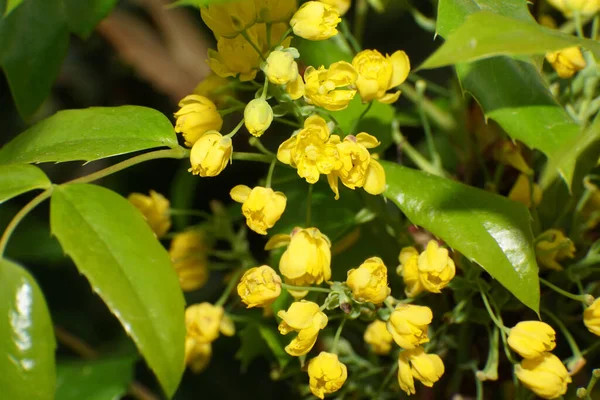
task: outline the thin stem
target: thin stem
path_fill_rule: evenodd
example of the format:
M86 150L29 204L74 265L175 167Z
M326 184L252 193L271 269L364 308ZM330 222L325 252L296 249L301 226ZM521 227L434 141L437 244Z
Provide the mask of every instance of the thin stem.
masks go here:
M479 291L486 309L491 319L494 323L501 331L508 332L510 329L504 326L502 322L497 318L490 305L487 297L482 286L478 282Z
M356 3L354 25L354 37L358 44L362 43L367 15L368 11L368 0L358 0Z
M592 393L593 389L597 382L600 377L600 369L594 369L592 372L592 376L588 385L586 389L589 396ZM590 399L592 398L590 397L589 397Z
M398 149L403 151L419 169L432 174L443 177L447 176L446 172L441 168L437 168L424 157L411 145L401 133L398 121L394 120L392 123L392 138L398 147Z
M332 353L337 354L337 348L341 334L347 318L343 318L335 334L331 350Z
M442 165L440 156L436 148L430 124L423 107L424 93L427 84L423 81L419 81L416 85L417 92L418 98L418 104L419 113L422 123L424 129L425 135L430 157L434 166L438 168Z
M582 355L584 356L594 352L599 346L600 348L600 340L596 341L595 341L593 345L582 351Z
M370 101L367 106L359 116L354 122L350 131L350 134L352 134L356 133L357 128L360 122L369 111L371 109L373 102L374 101Z
M274 118L276 122L279 122L292 127L295 128L299 128L302 126L296 122L280 117L276 117Z
M351 32L345 18L343 18L339 26L340 26L342 33L349 43L354 53L358 53L362 50L360 45L354 36Z
M220 110L218 112L222 117L230 114L243 109L245 108L245 105L240 105L232 107L226 109Z
M217 301L215 302L215 306L223 306L229 297L233 289L236 285L237 284L240 277L244 271L245 269L243 268L239 268L231 277L226 288Z
M39 194L28 203L15 215L6 228L0 240L0 258L2 258L9 240L12 234L18 225L27 215L30 212L41 203L45 200L50 197L55 187L50 187L43 192Z
M253 137L249 139L249 144L254 147L256 148L262 153L266 155L275 159L276 159L276 154L268 150L262 143L259 138L255 137Z
M240 130L244 123L244 119L242 117L242 119L238 124L229 134L225 135L225 137L231 138Z
M242 36L251 46L258 54L263 61L267 61L262 53L262 52L257 46L251 39L248 34L246 30L240 32L240 33Z
M273 173L275 166L277 162L277 159L273 159L269 167L269 168L266 180L266 188L271 188L271 185Z
M313 188L313 184L309 184L308 192L307 196L306 217L306 227L308 228L311 224L312 201Z
M268 163L270 164L273 159L274 158L261 154L254 153L238 152L233 152L232 155L232 159L234 160L238 160L251 161Z
M573 15L574 17L576 33L579 38L585 38L585 36L583 32L583 25L582 18L580 12L576 11L574 11Z
M318 287L308 286L309 287L301 286L296 286L283 283L280 285L284 288L288 290L299 291L312 291L317 292L330 293L331 291L330 289Z
M580 360L584 358L575 340L569 331L561 320L555 315L546 308L542 308L541 311L552 319L553 321L558 327L567 341L575 359Z
M399 86L402 94L412 102L416 104L420 102L424 112L442 129L446 131L450 131L456 128L456 122L451 114L439 108L436 104L432 102L424 96L420 100L416 89L409 83L405 82Z
M591 36L590 38L593 40L597 40L598 38L599 31L600 27L600 19L598 15L596 14L593 19L592 27Z
M559 294L563 295L565 297L569 298L573 300L582 302L588 305L592 304L594 300L593 296L587 294L581 295L576 295L568 292L558 287L546 280L540 277L539 279L541 283L548 287Z
M398 368L398 364L397 362L393 362L393 364L388 373L382 382L379 388L378 389L377 394L374 398L380 398L381 393L383 392L396 372Z
M261 95L261 99L264 100L265 100L268 92L269 79L265 77L264 83L263 85L263 89Z

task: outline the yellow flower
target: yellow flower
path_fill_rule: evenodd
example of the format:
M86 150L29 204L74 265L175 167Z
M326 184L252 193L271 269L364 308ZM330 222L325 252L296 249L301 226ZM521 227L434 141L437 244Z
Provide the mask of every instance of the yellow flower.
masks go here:
M506 165L509 165L515 168L524 174L528 175L532 173L532 169L528 165L523 157L520 146L510 140L503 140L494 146L493 156L496 160Z
M223 105L228 97L232 95L234 91L229 87L230 83L228 79L219 76L213 72L212 72L198 84L194 90L194 94L208 98L216 104ZM213 128L216 130L220 130L220 128Z
M579 47L575 46L553 52L546 53L546 59L552 66L557 73L559 77L565 79L570 78L578 72L586 67L586 62Z
M387 297L390 293L390 288L388 287L387 274L387 268L380 257L372 257L368 259L356 269L351 269L347 275L347 284L350 288L355 299L362 302L370 302L374 304L381 304Z
M196 290L205 285L209 275L207 265L208 261L207 256L207 247L203 233L196 230L189 230L176 234L171 243L169 253L175 270L179 278L180 284L183 291L191 291Z
M210 361L212 354L212 347L211 343L207 342L198 341L192 337L188 336L185 341L185 363L195 374L201 373L206 368Z
M297 64L295 60L295 56L294 52L288 49L287 51L275 50L270 53L263 68L263 70L270 82L279 85L283 85L289 82L297 80L299 76Z
M407 393L407 395L415 394L414 377L424 385L428 387L432 387L434 383L438 381L445 372L444 364L439 356L435 354L427 354L421 346L410 350L405 350L401 352L398 361L398 381L401 389Z
M431 322L433 317L431 309L429 307L407 304L399 304L391 314L387 324L387 328L396 343L401 347L405 349L412 349L417 347L421 344L429 342L428 333L428 326Z
M421 282L425 290L434 293L440 293L442 288L446 287L455 275L455 265L453 260L449 257L448 250L440 247L436 240L430 240L424 252L420 254L418 261L418 269Z
M248 41L243 36L238 36L232 39L223 37L218 39L217 46L217 51L209 48L208 55L209 58L208 62L210 67L214 73L223 78L232 77L238 77L242 82L253 80L256 76L260 62L260 56ZM255 27L247 30L248 36L254 43L258 43L257 33Z
M319 331L327 325L328 319L326 315L319 310L319 305L312 302L302 300L291 304L287 311L281 310L276 315L283 320L278 327L281 334L286 335L290 332L295 331L299 334L285 347L285 351L292 356L300 356L308 353L314 345L317 339Z
M583 313L583 321L588 330L595 335L600 336L600 298L594 301Z
M549 3L562 12L565 16L569 17L573 15L574 12L578 12L584 15L592 15L596 13L600 10L600 0L548 0Z
M273 112L271 107L268 102L261 98L257 98L249 102L246 106L244 112L244 122L247 129L252 136L260 137L269 127L273 120Z
M305 95L305 85L302 77L300 73L296 79L287 83L286 87L286 91L292 100L297 100Z
M370 345L370 347L374 353L381 355L387 355L391 350L391 346L393 339L391 335L387 330L386 323L380 320L376 320L369 324L366 329L363 338L366 343Z
M189 171L196 175L204 177L213 177L218 175L227 165L230 160L232 152L232 140L228 137L223 137L218 131L208 131L199 137L191 150L190 157L191 167Z
M314 284L319 284L331 278L331 243L328 238L324 235L316 228L295 228L290 235L284 235L280 234L272 237L265 246L266 249L271 249L288 244L288 247L281 257L279 267L280 272L285 278L285 282L291 285L298 286L306 286ZM308 292L289 291L293 296L299 298L304 297Z
M286 206L286 196L281 192L275 192L270 188L266 188L258 186L251 189L247 186L243 185L237 185L230 192L232 199L242 204L242 212L246 219L248 227L259 234L266 235L268 229L272 228L279 219L284 211Z
M515 374L520 381L537 395L545 399L553 399L565 394L567 390L567 385L572 381L567 370L558 357L550 353L546 352L539 357L531 359L526 359L522 360L521 364L515 366Z
M188 336L199 342L209 343L217 339L220 332L227 336L231 336L236 332L230 317L225 316L223 307L204 302L187 307L185 314L185 322Z
M344 15L347 12L351 5L351 0L318 0L333 7L337 10L340 16Z
M337 154L340 161L339 168L336 168L327 176L330 187L335 194L335 198L339 199L338 179L340 179L345 186L353 190L357 187L363 187L367 193L375 195L380 194L385 190L386 184L385 172L381 166L369 153L368 148L375 148L381 143L373 136L363 132L355 136L349 135L345 137L343 142L336 144Z
M540 237L535 246L536 256L538 260L539 264L547 268L559 271L563 269L561 265L557 262L569 258L574 258L576 249L572 241L563 234L560 230L554 229L549 229L540 235Z
M542 193L541 189L539 185L535 183L533 185L533 194L531 194L530 184L529 177L524 174L520 174L510 192L509 193L508 198L514 201L519 202L527 206L528 208L531 207L531 200L533 196L533 201L536 206L541 202L542 198Z
M349 62L341 61L332 63L328 70L321 66L318 70L311 66L308 66L304 74L305 88L305 97L308 102L331 111L341 110L347 107L349 103L355 96L356 90L352 89L337 89L355 84L358 74Z
M254 0L256 7L258 18L258 22L263 22L267 23L274 22L288 22L293 14L297 9L297 0Z
M321 352L318 356L310 360L308 364L309 386L312 393L317 397L324 399L325 394L333 393L340 389L347 379L347 369L345 365L338 360L338 355L326 352Z
M397 273L402 276L405 286L405 295L408 297L414 297L416 296L425 290L421 282L418 267L419 252L413 247L406 247L401 250L399 257L400 264L397 268Z
M157 237L160 238L165 235L171 226L171 221L169 212L170 202L165 197L151 189L149 197L139 193L131 193L128 197L129 202L135 206L142 214L148 224Z
M222 126L223 122L222 118L218 112L214 103L207 97L195 95L189 95L182 99L179 103L180 110L174 114L177 119L175 131L182 134L185 140L185 144L190 147L196 142L201 135L210 130L220 130Z
M256 307L264 307L273 303L281 293L281 279L273 269L266 265L252 268L245 272L240 281L237 287L238 294L242 300L249 308Z
M245 1L230 2L219 4L214 4L206 6L200 8L202 18L205 23L213 32L217 38L220 37L230 38L237 37L239 33L253 25L257 17L257 11L253 0L243 0Z
M297 168L297 172L300 177L305 178L307 182L312 184L316 183L319 179L320 174L327 174L340 167L338 152L336 145L339 141L339 137L334 135L330 138L330 134L329 129L325 120L319 116L313 115L305 120L303 129L299 131L296 135L285 141L280 145L277 154L278 160L285 164Z
M521 321L511 329L508 338L508 344L512 349L524 358L535 358L541 356L544 352L548 352L554 349L556 345L555 340L555 332L552 327L545 323L540 321Z
M410 62L408 57L404 51L396 51L391 56L387 55L384 57L381 53L376 50L363 50L355 56L352 61L352 65L358 74L356 85L363 102L368 102L373 100L377 100L382 103L390 104L396 101L400 95L400 90L393 93L385 93L404 82L408 76L410 69Z
M337 10L331 6L318 1L308 1L301 6L292 17L290 23L295 35L310 40L324 40L336 35L338 32L336 28L341 19Z

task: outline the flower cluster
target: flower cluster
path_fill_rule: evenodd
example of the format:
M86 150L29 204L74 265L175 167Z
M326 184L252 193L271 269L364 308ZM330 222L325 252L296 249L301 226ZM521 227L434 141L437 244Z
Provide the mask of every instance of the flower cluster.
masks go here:
M169 254L173 263L174 268L179 278L180 284L183 291L193 291L203 287L209 277L208 262L208 247L207 240L203 232L198 230L189 230L176 234L173 238L169 250Z

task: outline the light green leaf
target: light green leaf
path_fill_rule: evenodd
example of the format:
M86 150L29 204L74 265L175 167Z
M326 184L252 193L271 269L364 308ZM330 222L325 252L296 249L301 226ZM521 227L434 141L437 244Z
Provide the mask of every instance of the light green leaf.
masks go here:
M117 4L118 0L88 0L84 1L78 0L63 0L67 19L68 26L70 31L85 39L89 37L95 27L103 18L107 16L114 6Z
M76 160L91 161L117 155L164 146L173 148L177 147L177 139L170 121L161 113L153 109L137 106L122 106L120 107L94 107L86 109L61 111L31 127L0 149L0 164L78 161Z
M45 174L38 168L32 165L0 165L0 204L7 200L34 189L46 189L50 187L51 183Z
M24 0L7 0L6 8L4 13L4 17L5 17L13 10L20 5L23 1Z
M126 200L112 191L98 186L85 184L74 184L56 187L51 200L51 231L58 239L66 253L72 258L78 269L89 281L93 289L103 300L120 321L127 333L131 336L150 367L154 371L166 394L172 396L178 385L184 370L184 342L185 336L184 313L184 301L177 277L166 251L155 237L150 228L137 209Z
M412 223L425 228L444 241L452 248L478 264L497 280L518 299L535 312L539 311L540 294L537 267L530 224L531 217L525 206L501 196L446 179L384 161L382 164L386 172L388 186L384 195L395 203Z
M135 361L135 357L122 357L118 358L110 358L92 361L62 362L57 365L57 384L55 398L57 400L99 400L120 399L126 394L129 383L133 380L133 365Z
M481 11L468 16L465 23L449 35L445 43L422 64L419 69L431 69L463 62L473 61L484 58L499 55L523 55L542 54L574 46L582 46L592 52L596 58L600 58L600 44L594 40L583 39L544 27L536 23L508 17L486 11Z
M56 345L51 318L43 295L33 277L23 268L7 260L0 259L0 349L1 355L0 360L0 388L2 388L2 398L9 399L21 399L52 400L56 381L55 360L55 349Z

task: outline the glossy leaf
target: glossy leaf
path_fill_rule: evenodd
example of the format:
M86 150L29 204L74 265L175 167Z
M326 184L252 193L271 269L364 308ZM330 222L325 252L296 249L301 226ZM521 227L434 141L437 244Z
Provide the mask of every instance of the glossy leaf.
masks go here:
M45 174L38 168L32 165L0 165L0 204L7 200L26 192L36 189L45 189L50 187L51 183Z
M538 313L540 296L537 266L530 223L531 216L525 206L498 195L475 188L450 180L431 175L388 162L382 162L387 176L388 186L384 195L395 203L412 223L425 228L444 241L452 248L478 264L522 302Z
M31 127L0 149L0 164L44 162L91 161L117 155L164 146L173 148L177 147L177 140L171 123L163 114L150 108L135 106L123 106L119 107L94 107L86 109L61 111Z
M133 379L133 365L135 361L135 357L122 357L120 358L112 358L90 361L66 362L59 363L57 367L57 382L55 400L97 400L120 399L126 394L129 384Z
M127 333L131 336L150 367L155 373L167 395L172 396L178 385L184 369L184 301L177 277L172 267L168 254L155 237L150 228L137 209L126 200L112 191L98 186L85 184L73 184L56 187L51 200L51 231L58 239L66 253L72 258L80 272L87 278L94 289L120 321Z
M600 43L589 39L582 39L566 34L554 29L550 29L532 22L504 16L486 11L474 13L467 17L466 22L449 35L445 43L421 65L420 69L431 69L463 62L472 61L497 55L521 55L544 54L549 51L554 51L574 46L582 46L592 52L596 58L600 57Z
M7 399L21 399L52 400L56 381L55 360L55 341L53 327L49 312L43 295L33 277L23 268L7 260L0 260L0 350L3 354L0 358L0 387L2 391L1 397Z
M471 93L481 106L486 116L493 119L514 139L518 139L531 148L540 150L551 160L560 156L566 145L572 143L579 134L579 127L555 100L533 62L529 58L515 59L504 55L476 61L456 64L457 73L464 91ZM526 0L507 0L503 1L483 0L440 0L438 12L438 33L448 39L465 21L469 15L484 10L503 16L525 21L534 22L528 11ZM571 164L555 163L556 168L547 179L554 179L558 172L569 186L572 182L574 167L572 159Z
M117 4L118 0L88 0L84 1L78 0L63 0L64 3L69 30L74 33L83 38L87 38L92 32L94 28L111 10Z

